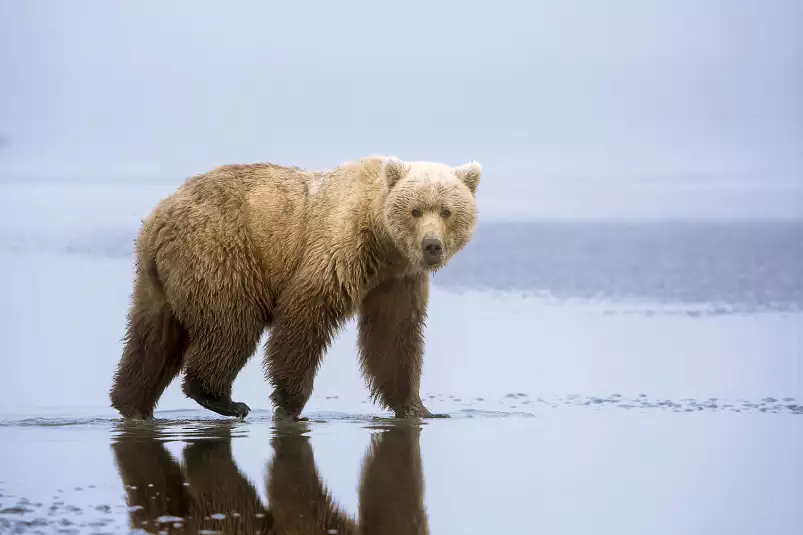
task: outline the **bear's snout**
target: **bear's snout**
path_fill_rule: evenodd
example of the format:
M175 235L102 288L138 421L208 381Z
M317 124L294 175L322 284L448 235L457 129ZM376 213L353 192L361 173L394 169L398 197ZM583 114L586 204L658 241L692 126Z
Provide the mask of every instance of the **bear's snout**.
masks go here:
M440 263L442 259L443 249L442 242L436 238L425 238L422 242L423 258L426 264L431 265Z

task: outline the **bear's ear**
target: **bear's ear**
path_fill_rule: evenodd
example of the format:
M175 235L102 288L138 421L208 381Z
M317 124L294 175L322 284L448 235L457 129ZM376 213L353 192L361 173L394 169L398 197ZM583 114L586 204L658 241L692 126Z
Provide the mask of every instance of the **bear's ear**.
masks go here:
M388 156L383 161L381 165L380 176L384 179L388 186L388 189L392 189L398 181L402 179L409 171L409 167L402 162L397 158L393 156Z
M481 165L475 160L455 168L455 175L468 187L472 194L476 193L476 190L481 177L482 172Z

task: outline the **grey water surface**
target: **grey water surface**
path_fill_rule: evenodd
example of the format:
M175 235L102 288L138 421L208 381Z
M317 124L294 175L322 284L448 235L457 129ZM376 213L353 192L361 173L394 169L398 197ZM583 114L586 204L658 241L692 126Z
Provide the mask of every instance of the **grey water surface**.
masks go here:
M737 310L803 310L803 221L519 221L496 221L480 222L472 242L442 271L435 276L435 283L445 288L535 292L563 299L642 300L666 303L715 303ZM45 240L11 228L0 233L0 251L53 251L93 257L131 259L137 229L117 226L52 234Z

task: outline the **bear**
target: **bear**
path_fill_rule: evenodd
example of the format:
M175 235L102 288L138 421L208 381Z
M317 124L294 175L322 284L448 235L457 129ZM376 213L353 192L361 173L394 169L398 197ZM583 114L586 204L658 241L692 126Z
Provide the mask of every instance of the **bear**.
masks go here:
M264 331L268 332L262 368L273 388L270 398L275 419L298 421L312 392L316 372L338 329L356 315L358 360L373 402L394 413L396 418L446 416L431 414L419 396L430 279L472 240L477 220L476 193L483 169L476 160L454 167L443 163L403 161L394 156L370 156L321 171L267 163L224 165L189 178L158 204L143 222L135 241L135 271L122 351L110 392L111 405L126 419L152 419L155 407L167 386L183 369L182 392L201 406L220 415L244 419L250 411L247 404L231 400L232 383L253 354Z

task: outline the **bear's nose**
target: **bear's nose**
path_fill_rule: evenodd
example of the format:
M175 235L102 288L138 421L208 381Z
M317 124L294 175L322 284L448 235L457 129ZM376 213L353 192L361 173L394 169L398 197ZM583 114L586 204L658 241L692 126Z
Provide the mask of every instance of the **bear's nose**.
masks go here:
M443 249L442 242L436 238L425 238L422 243L425 263L432 264L439 262L441 258Z

